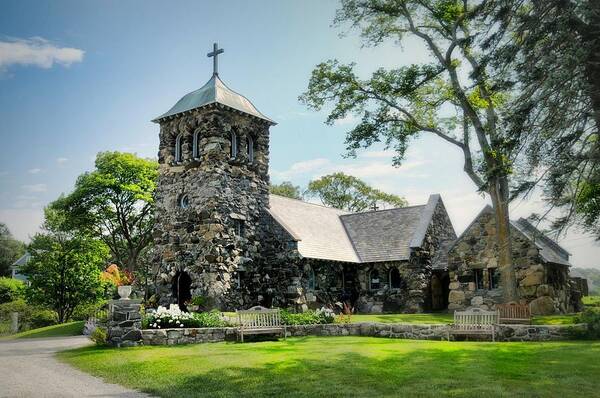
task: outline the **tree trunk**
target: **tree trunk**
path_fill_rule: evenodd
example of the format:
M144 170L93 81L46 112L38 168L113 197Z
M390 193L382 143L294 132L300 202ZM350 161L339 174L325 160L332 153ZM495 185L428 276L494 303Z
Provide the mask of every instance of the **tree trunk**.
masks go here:
M489 192L491 196L496 220L496 232L498 251L497 255L498 261L498 269L500 273L503 298L505 303L512 301L518 301L519 297L517 289L516 273L513 266L512 257L512 243L510 231L510 225L508 203L508 181L506 177L499 177L489 180L490 187Z

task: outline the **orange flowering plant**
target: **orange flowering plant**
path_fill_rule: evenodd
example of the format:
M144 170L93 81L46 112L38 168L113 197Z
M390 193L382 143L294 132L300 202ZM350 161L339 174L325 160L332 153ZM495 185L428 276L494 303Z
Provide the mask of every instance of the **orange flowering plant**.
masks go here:
M101 281L112 283L116 286L121 286L132 285L135 279L132 273L127 270L120 271L116 264L110 264L107 268L101 275Z

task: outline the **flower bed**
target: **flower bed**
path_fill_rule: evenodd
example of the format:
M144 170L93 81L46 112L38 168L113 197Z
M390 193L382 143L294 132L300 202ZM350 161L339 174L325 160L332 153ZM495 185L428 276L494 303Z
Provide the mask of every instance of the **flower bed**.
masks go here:
M151 329L195 328L206 328L225 327L229 324L222 319L219 312L215 311L200 313L192 313L181 311L177 304L171 304L169 308L161 306L154 312L146 315L144 322L144 328Z

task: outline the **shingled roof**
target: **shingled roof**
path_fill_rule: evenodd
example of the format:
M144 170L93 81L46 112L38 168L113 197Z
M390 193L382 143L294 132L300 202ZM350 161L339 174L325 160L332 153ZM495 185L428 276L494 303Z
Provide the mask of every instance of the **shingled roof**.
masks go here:
M426 205L360 213L353 213L275 195L270 195L270 213L298 242L298 249L302 257L356 263L409 260L411 248L420 247L433 215L433 211L440 200L440 195L431 195Z

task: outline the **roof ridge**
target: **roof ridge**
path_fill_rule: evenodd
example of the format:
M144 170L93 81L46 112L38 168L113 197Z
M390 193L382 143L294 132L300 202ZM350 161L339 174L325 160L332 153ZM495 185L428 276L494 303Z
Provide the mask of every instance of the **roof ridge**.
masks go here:
M270 193L269 194L270 196L274 196L285 199L300 202L304 204L322 207L323 208L345 212L347 212L348 213L339 216L355 214L361 214L359 213L354 213L347 210L337 208L316 203L308 202L301 199L291 198L286 196Z
M409 209L414 208L427 206L425 204L423 205L415 205L411 206L399 207L387 209L378 210L374 210L359 212L350 212L352 213L341 215L344 216L349 216L367 214L375 213L379 213L388 211L399 210Z

